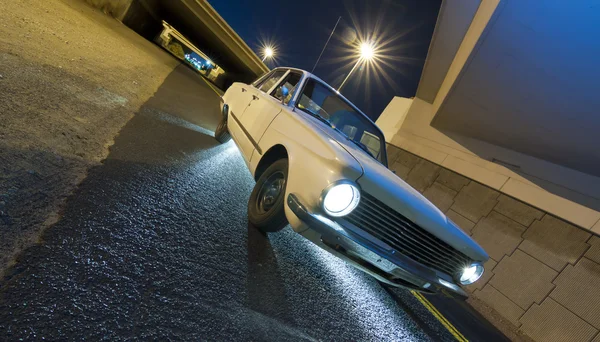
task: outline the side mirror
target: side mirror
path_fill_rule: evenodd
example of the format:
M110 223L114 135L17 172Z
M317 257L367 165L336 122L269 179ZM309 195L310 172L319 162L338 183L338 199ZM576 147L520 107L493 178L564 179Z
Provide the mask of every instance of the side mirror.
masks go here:
M280 88L280 92L282 96L282 98L281 102L284 103L285 99L289 94L289 91L287 87L285 86L281 86Z

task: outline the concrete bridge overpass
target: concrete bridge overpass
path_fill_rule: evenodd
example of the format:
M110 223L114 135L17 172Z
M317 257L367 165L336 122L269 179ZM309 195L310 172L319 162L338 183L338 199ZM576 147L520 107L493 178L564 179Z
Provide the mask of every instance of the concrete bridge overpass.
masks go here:
M242 81L249 82L268 71L269 69L254 52L213 8L206 0L129 0L113 6L114 1L104 0L106 8L118 19L138 33L152 41L162 30L162 20L166 21L174 27L199 49L209 56L212 60L226 71L226 84L235 81Z

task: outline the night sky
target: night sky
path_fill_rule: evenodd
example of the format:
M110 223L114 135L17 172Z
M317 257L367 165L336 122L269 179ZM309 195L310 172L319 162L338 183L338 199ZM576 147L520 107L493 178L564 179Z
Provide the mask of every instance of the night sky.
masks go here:
M337 88L357 60L351 54L360 38L352 39L356 37L376 35L382 42L388 42L381 53L383 61L378 63L381 69L375 72L358 68L347 82L342 93L372 118L376 119L394 96L411 97L415 95L440 6L442 0L372 0L366 1L320 0L287 1L259 0L209 0L209 2L250 47L262 57L262 47L266 42L277 46L277 60L266 62L270 67L281 66L295 67L311 71L339 16L342 18L314 73L332 86Z

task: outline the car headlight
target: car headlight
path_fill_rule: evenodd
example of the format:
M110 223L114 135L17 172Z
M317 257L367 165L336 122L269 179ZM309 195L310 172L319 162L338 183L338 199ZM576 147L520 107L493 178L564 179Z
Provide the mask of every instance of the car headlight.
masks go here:
M343 181L334 183L325 189L322 196L322 206L324 210L328 215L336 217L345 216L354 210L360 201L360 192L357 186L348 181Z
M468 285L473 283L477 281L483 275L484 271L484 267L480 264L472 264L472 265L465 267L462 271L460 275L459 282L463 285Z

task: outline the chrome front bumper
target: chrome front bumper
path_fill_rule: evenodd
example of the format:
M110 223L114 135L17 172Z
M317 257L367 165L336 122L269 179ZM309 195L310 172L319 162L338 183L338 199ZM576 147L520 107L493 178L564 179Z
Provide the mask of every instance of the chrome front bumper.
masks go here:
M469 295L450 278L446 275L423 265L399 253L394 253L380 247L377 242L369 239L364 235L350 230L324 216L309 211L298 199L294 194L289 194L287 200L288 206L295 215L310 228L301 234L324 249L383 282L395 286L404 287L430 293L441 292L454 297L465 298Z

